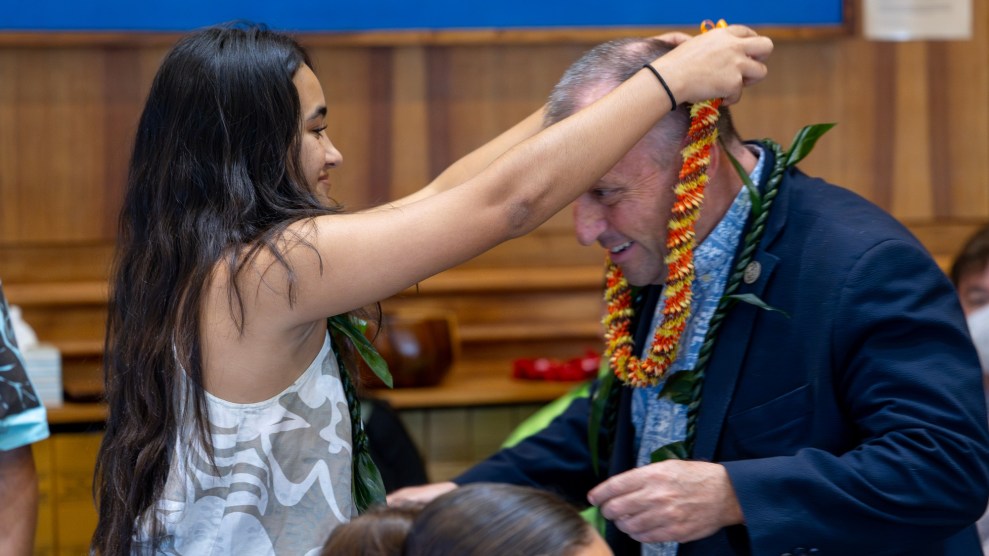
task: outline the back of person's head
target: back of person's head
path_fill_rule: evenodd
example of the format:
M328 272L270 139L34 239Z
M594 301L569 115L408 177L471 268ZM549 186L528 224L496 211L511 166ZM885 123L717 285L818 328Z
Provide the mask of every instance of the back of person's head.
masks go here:
M549 96L543 123L548 126L574 114L589 103L617 86L641 70L644 66L673 49L673 45L655 38L622 38L600 44L588 51L568 68ZM671 117L664 118L650 134L679 150L679 142L685 137L689 126L689 106L682 103ZM738 136L733 124L730 112L726 106L722 105L717 125L720 135L726 140L737 140Z
M986 273L989 268L989 225L975 232L966 242L954 260L950 270L950 278L958 290L963 309L968 314L984 306L989 305L989 277Z
M557 496L546 491L508 484L476 483L457 488L435 499L425 506L413 523L407 539L404 554L408 556L458 556L525 555L569 556L594 543L597 534L575 509Z
M414 519L420 512L421 506L381 506L361 515L348 522L335 528L324 545L321 556L401 556L406 538Z

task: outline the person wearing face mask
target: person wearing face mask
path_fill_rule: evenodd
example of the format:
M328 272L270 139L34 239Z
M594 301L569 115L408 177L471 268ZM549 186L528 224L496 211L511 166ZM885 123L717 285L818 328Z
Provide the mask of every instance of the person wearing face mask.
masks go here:
M989 305L989 225L978 230L968 239L954 259L950 271L950 276L958 291L958 295L964 311L967 315L982 307Z
M960 302L966 318L973 342L978 352L983 375L983 386L989 402L989 225L978 230L970 236L954 259L950 271L950 276L957 290ZM989 508L986 513L978 520L977 526L984 553L989 551Z

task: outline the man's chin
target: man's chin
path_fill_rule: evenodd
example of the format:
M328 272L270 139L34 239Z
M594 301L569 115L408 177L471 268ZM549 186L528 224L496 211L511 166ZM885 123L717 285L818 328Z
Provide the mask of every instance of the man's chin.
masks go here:
M660 285L664 283L665 279L665 275L662 276L650 275L632 270L631 271L624 268L619 265L626 280L630 286L637 287L642 287L652 285Z

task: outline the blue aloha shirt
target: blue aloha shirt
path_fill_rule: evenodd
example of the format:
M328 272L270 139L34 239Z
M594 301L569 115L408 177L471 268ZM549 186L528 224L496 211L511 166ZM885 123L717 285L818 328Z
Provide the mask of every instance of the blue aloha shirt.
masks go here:
M673 373L694 367L712 317L722 296L733 259L752 204L747 189L743 187L734 200L727 213L704 241L696 247L694 255L695 273L692 303L693 309L680 343L679 354L669 370ZM632 419L635 429L636 463L639 467L649 465L651 453L662 446L685 439L686 433L686 406L658 397L664 382L653 387L635 389L633 393ZM678 546L675 542L642 544L642 556L675 556ZM762 174L765 160L760 146L749 145L760 158L750 176L752 182L758 184ZM652 321L652 335L662 321L662 300L657 305ZM643 356L650 347L650 342L642 348Z
M6 299L0 285L0 451L7 451L45 439L49 434L46 411L27 375L24 360L15 339Z

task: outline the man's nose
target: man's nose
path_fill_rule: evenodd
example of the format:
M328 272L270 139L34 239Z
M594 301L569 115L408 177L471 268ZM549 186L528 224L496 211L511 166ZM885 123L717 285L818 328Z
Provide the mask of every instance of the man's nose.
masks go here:
M593 245L604 231L606 227L606 223L603 217L601 207L596 203L584 197L580 197L575 201L573 211L574 216L575 234L578 241L581 245L588 246Z

